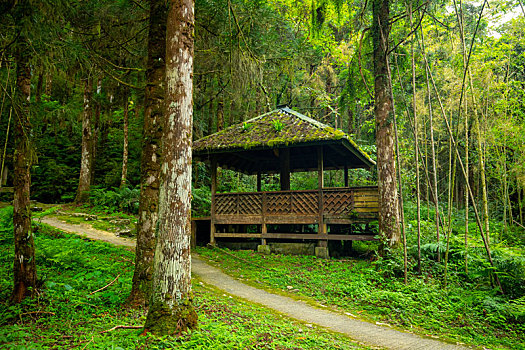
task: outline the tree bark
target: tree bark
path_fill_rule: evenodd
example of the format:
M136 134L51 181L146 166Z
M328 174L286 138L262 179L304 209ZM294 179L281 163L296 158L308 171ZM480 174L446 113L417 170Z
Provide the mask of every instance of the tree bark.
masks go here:
M194 31L194 0L171 0L169 4L166 37L166 98L165 102L167 118L163 135L163 161L161 169L161 184L159 196L159 221L154 262L154 272L151 302L145 325L145 329L157 334L178 334L188 329L194 329L197 325L197 315L193 306L191 287L191 259L190 248L191 226L191 192L192 94Z
M31 74L30 63L31 53L28 40L24 35L25 29L18 28L21 34L18 40L18 45L15 57L17 67L16 112L15 135L14 178L13 224L14 228L14 288L11 298L13 302L19 303L26 297L33 295L36 289L36 283L37 277L35 261L35 250L33 236L31 229L30 194L30 169L33 159L33 155L30 137L31 133L31 126L29 116L30 93L31 87ZM31 15L31 7L28 1L22 1L18 4L17 15L20 19Z
M126 185L127 176L128 162L128 125L129 109L128 94L127 89L125 94L124 99L123 132L124 136L123 145L123 153L122 168L120 188L124 188Z
M86 78L84 82L84 105L82 117L82 145L81 166L79 179L79 183L75 200L75 203L82 203L87 201L89 197L89 192L91 184L92 174L92 136L93 138L91 121L92 115L92 81L90 78Z
M374 71L376 134L378 179L380 207L379 214L379 229L381 233L388 241L388 245L396 245L400 240L396 180L396 168L394 154L394 131L393 126L394 114L394 107L392 93L391 78L388 59L388 40L390 31L389 20L389 0L373 0L373 19L372 28Z
M135 306L148 304L151 294L151 286L153 278L153 262L155 250L155 234L158 217L158 204L160 181L160 167L162 155L161 142L164 120L165 75L166 35L167 7L164 0L150 0L150 16L148 40L148 59L147 63L144 119L141 166L141 186L138 217L135 267L131 291L128 301L130 305Z
M91 98L94 100L94 121L92 126L91 149L90 167L92 169L90 177L91 177L90 184L94 184L95 182L96 169L95 168L95 162L99 148L103 150L103 145L98 143L101 126L101 111L102 107L100 101L101 92L102 86L102 79L100 76L97 80L96 94L97 98L95 99Z

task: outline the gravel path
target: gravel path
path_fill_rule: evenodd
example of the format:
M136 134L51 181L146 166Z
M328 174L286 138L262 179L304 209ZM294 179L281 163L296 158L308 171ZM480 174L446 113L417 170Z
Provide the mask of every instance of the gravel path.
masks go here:
M192 262L192 273L198 276L203 282L214 286L230 294L275 310L285 315L304 322L317 325L336 332L344 334L355 340L368 345L389 349L433 349L437 350L468 349L468 347L447 343L437 340L395 330L386 326L382 326L363 321L326 309L315 308L301 301L267 292L245 284L227 275L217 268L208 264L197 256L193 255ZM108 242L117 245L135 247L135 241L127 238L117 237L112 233L94 229L88 224L75 225L64 222L53 217L43 217L42 222L67 232L79 234L89 238Z

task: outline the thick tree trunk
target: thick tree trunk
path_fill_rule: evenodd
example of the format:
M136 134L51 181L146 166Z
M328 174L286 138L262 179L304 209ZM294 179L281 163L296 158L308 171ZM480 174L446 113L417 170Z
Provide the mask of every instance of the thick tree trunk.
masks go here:
M160 167L162 154L161 143L164 119L165 74L166 36L167 8L165 1L161 0L150 0L150 16L148 42L148 59L147 63L144 120L141 165L141 189L139 203L135 267L131 293L128 299L131 306L140 306L148 303L151 295L151 286L153 278L153 261L155 249L155 234L158 217L158 204L160 180Z
M13 220L14 230L14 286L13 293L11 298L13 302L18 303L35 292L37 278L35 260L35 250L31 226L30 197L30 169L34 154L31 149L31 127L29 119L29 109L31 84L30 55L29 43L26 38L21 36L18 43L18 47L15 57L17 65L16 115L15 130L14 184ZM21 17L30 15L30 6L26 0L18 4Z
M191 194L192 90L194 31L194 0L171 0L168 15L166 38L166 114L167 118L163 135L163 162L161 170L161 184L159 196L159 221L154 262L154 273L152 295L148 314L144 328L158 334L177 334L188 329L194 329L197 324L197 316L193 306L191 287L191 260L190 247L191 225Z
M128 95L127 90L124 97L124 107L123 124L124 122L123 129L124 136L123 145L123 151L122 170L120 187L121 189L125 187L127 178L128 160L128 126L129 108Z
M82 203L87 201L89 197L89 192L91 184L92 174L92 127L91 123L92 113L92 81L88 77L85 81L84 92L84 105L82 117L82 144L81 167L79 179L79 183L75 200L76 203Z
M392 94L391 77L388 59L388 40L390 31L389 22L389 0L373 0L373 21L372 26L375 87L375 107L378 181L380 206L379 219L379 229L391 245L397 244L400 240L396 180L396 167L394 155L394 131L393 127L394 115L394 106Z

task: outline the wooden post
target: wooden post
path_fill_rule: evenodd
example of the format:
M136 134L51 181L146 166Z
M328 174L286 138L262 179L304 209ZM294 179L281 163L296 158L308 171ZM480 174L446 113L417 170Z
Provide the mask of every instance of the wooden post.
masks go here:
M349 186L349 180L348 167L346 164L344 167L344 185L347 189Z
M280 174L280 187L281 191L290 191L290 150L289 148L279 149Z
M215 245L215 234L216 230L215 223L215 198L217 186L217 160L214 156L211 160L211 213L210 236L210 244Z
M258 171L257 174L257 192L260 192L262 189L262 180L261 175L262 175L260 171Z
M264 236L267 232L266 218L267 202L266 194L264 191L262 194L262 226L261 231L263 238L261 239L261 243L262 245L266 245L267 244L266 239Z
M323 197L324 177L324 166L323 151L323 147L319 146L317 150L318 166L318 193L319 213L318 234L326 234L326 226L324 223L324 201ZM319 247L327 247L327 240L319 240Z

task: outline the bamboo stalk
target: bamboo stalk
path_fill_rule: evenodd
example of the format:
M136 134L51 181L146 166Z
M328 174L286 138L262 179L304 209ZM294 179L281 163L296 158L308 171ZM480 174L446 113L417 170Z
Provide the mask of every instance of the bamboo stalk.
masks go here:
M435 91L446 126L453 144L455 153L464 177L466 177L465 170L463 163L460 156L456 141L455 141L450 124L447 117L442 104L440 95L435 83L432 72L431 72L426 55L423 54L424 61L430 76L434 91ZM474 211L476 220L480 233L491 267L495 270L495 266L491 255L490 250L481 222L478 211L476 206L473 206ZM497 274L494 275L497 284L501 292L504 293L499 278ZM469 184L467 182L467 187L471 200L474 201L473 193Z
M428 97L429 119L429 127L430 131L431 147L432 160L433 176L433 182L432 184L435 195L434 199L435 213L436 232L437 250L437 261L440 262L440 256L439 245L440 241L439 218L439 204L437 182L437 171L436 156L434 139L433 124L433 117L432 102L430 85L429 80L429 72L427 68L425 70L427 91ZM421 28L421 44L422 56L426 59L425 49L424 42L424 36Z
M414 39L411 43L411 60L412 82L412 93L413 116L415 133L414 134L415 159L416 177L416 191L417 213L417 236L418 258L417 272L421 275L421 213L420 190L419 158L418 155L419 151L418 140L417 108L416 101L416 79L415 64L414 41L416 39L417 31L413 32ZM411 2L408 7L410 22L411 29L413 25L412 10Z

